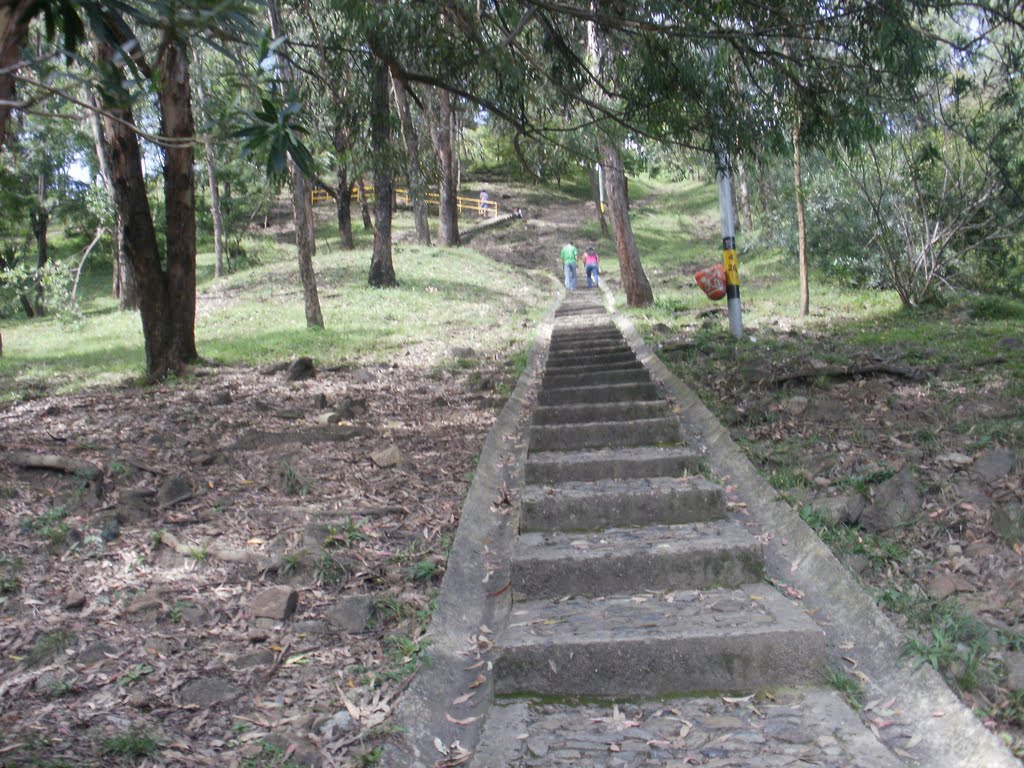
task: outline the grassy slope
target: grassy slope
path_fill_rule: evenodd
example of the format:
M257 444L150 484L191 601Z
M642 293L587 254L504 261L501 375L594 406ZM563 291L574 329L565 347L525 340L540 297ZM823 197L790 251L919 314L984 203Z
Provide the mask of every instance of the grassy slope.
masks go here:
M317 278L326 330L306 329L293 246L284 238L246 243L262 263L216 281L213 277L213 252L207 249L198 255L197 343L201 356L217 363L262 365L308 354L327 367L347 362L381 362L411 347L419 347L436 362L446 345L468 346L483 354L503 354L511 341L523 341L532 331L523 328L523 319L535 319L552 286L548 277L503 266L470 249L449 249L396 245L393 256L400 285L396 290L376 290L366 286L371 244L367 234L358 231L357 250L342 252L330 223L318 228ZM120 312L109 294L109 273L100 269L87 275L81 288L83 319L71 323L55 318L4 324L4 355L0 360L0 400L59 393L87 386L111 384L142 375L144 351L140 322L135 312Z

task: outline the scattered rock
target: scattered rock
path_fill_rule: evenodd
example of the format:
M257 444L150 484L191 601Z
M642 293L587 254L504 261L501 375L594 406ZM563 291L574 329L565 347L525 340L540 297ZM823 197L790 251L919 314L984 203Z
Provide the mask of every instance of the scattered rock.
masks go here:
M916 478L911 469L907 467L876 487L872 503L863 510L858 521L860 525L875 532L883 532L914 521L921 507L921 499Z
M147 592L135 598L125 609L126 614L154 620L164 610L164 605L160 597L159 593L151 592Z
M181 687L178 692L182 705L191 705L206 708L217 704L234 700L242 693L241 689L226 679L219 677L204 677L194 679Z
M988 450L979 455L971 468L973 473L983 480L991 483L1010 475L1018 465L1018 456L1015 450L1004 448L997 448Z
M305 415L303 411L299 409L284 409L276 412L276 417L282 420L295 421L302 419Z
M210 404L214 406L222 406L231 404L233 400L231 393L225 390L224 391L220 391L213 394L210 400Z
M119 494L116 509L118 519L125 524L147 520L152 516L154 503L155 492L151 489L142 488L140 489L124 489Z
M301 635L319 635L328 634L330 629L327 623L319 620L312 619L295 622L292 627L292 631L296 634Z
M104 516L98 521L100 529L100 537L102 541L108 543L117 539L120 535L120 523L116 513L112 513Z
M451 351L454 357L468 359L475 358L477 354L473 348L467 347L453 347Z
M936 461L941 464L945 465L954 469L965 469L970 466L974 462L973 458L962 453L956 452L952 452L937 456Z
M158 507L165 508L191 497L193 493L193 489L188 479L181 476L170 476L161 485L156 494L156 499Z
M662 334L662 335L671 333L672 329L668 325L664 323L658 322L653 325L652 329L655 333Z
M949 574L944 572L933 574L925 586L925 590L930 597L940 601L948 597L957 591L957 584L953 577Z
M808 420L826 423L835 423L843 420L846 410L845 406L840 400L830 397L816 397L811 400L804 414Z
M285 381L290 382L296 382L315 378L316 372L312 358L303 356L296 359L289 364L285 376Z
M117 649L112 645L103 641L98 641L84 648L75 658L75 663L86 664L93 664L102 661L110 660L118 655Z
M782 402L782 408L788 413L794 416L799 416L804 414L807 410L810 402L808 397L803 396L793 396Z
M1004 661L1007 665L1008 671L1006 687L1012 690L1017 691L1024 690L1024 653L1020 652L1006 652L1004 655Z
M251 609L254 617L281 621L289 619L297 608L298 598L297 591L287 586L279 585L263 589L252 598Z
M327 623L333 628L345 632L356 634L364 632L369 622L372 608L372 598L367 595L341 596L332 606L326 610L324 617Z
M328 399L324 393L319 393L314 396L313 401L313 408L320 410L326 409L328 406Z
M255 667L265 667L270 666L274 662L276 655L273 651L265 649L241 656L234 661L234 666L239 669L249 669Z
M1012 336L1008 337L1003 337L997 341L996 346L1001 349L1013 351L1024 349L1024 338Z
M318 425L323 426L327 426L336 425L345 419L339 412L327 412L318 415L315 420Z
M334 411L345 419L349 419L365 415L367 411L367 404L365 398L357 398L345 397Z
M390 468L402 464L404 460L400 450L395 445L391 445L385 448L380 449L372 453L370 458L379 468Z
M345 710L340 710L319 724L316 729L322 737L324 741L330 742L357 731L359 726L349 712Z
M997 506L992 511L992 529L1001 538L1010 543L1024 542L1024 507L1006 504Z
M66 594L63 604L63 609L69 611L77 611L82 609L85 605L87 601L87 595L83 592L78 590L74 590Z
M855 495L827 497L813 499L810 503L813 510L822 516L825 521L833 525L845 523L856 524L859 520L867 502L860 494Z
M319 749L310 741L288 732L275 732L268 736L265 741L281 750L283 754L288 755L287 762L297 768L319 768L322 764Z

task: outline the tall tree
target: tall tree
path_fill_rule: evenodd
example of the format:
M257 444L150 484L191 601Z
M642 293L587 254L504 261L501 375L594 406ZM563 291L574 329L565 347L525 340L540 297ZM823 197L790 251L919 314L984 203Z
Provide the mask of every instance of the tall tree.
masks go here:
M311 195L313 186L290 152L287 161L292 183L293 212L300 278L303 287L305 314L307 327L325 327L320 305L313 261L316 248ZM277 0L269 0L268 7L272 32L276 38L281 39L286 35ZM286 86L295 86L295 75L285 54L277 58L280 75Z
M619 266L628 305L635 307L647 306L653 302L653 292L640 260L629 216L628 196L625 173L620 152L613 135L607 127L598 137L598 147L604 172L607 201L617 248ZM606 51L596 24L592 21L587 23L588 54L595 76L600 80L602 70L610 65L603 61ZM596 7L596 2L592 2L592 7Z
M439 219L438 238L441 244L447 246L458 246L460 241L457 200L457 162L454 139L455 123L451 94L447 90L439 89L434 92L431 114L431 134L434 147L438 157L440 173L439 186Z
M375 56L371 64L372 77L371 108L371 142L374 171L375 219L373 250L368 281L371 286L381 288L394 287L398 285L392 259L392 222L394 191L392 164L392 148L393 134L389 94L389 74L386 62Z
M403 137L406 149L407 173L409 184L409 195L412 205L418 244L426 246L430 246L430 233L425 194L425 182L419 147L419 136L413 117L407 86L401 77L393 75L392 80L395 97L400 117Z

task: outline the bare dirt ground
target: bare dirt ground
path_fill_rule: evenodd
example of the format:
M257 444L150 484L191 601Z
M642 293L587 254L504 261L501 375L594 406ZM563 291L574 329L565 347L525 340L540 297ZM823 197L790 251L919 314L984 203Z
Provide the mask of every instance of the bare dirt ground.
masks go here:
M0 413L4 450L0 468L0 628L0 766L176 765L259 766L367 764L425 643L419 644L477 453L501 403L492 390L507 373L498 367L425 375L424 366L405 359L402 366L319 372L316 378L297 383L252 370L201 369L194 380L150 389L114 389L6 406ZM65 461L64 470L23 466L47 455Z

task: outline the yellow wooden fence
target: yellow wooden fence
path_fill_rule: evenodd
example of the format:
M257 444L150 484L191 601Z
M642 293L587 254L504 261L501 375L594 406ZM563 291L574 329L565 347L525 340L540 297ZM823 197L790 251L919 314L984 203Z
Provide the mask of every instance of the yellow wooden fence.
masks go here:
M456 201L459 212L468 211L474 212L483 218L499 216L498 202L489 199L483 203L478 197L457 196ZM327 191L318 188L311 191L311 202L315 204L329 201L333 199ZM407 189L395 188L396 201L398 205L411 205L411 200ZM439 208L440 204L440 196L438 192L427 191L425 195L425 200L428 206L432 205ZM373 185L364 185L369 200L373 198ZM353 195L357 187L353 183Z

